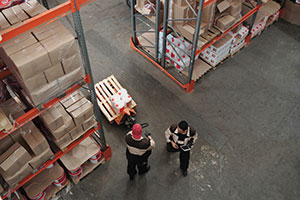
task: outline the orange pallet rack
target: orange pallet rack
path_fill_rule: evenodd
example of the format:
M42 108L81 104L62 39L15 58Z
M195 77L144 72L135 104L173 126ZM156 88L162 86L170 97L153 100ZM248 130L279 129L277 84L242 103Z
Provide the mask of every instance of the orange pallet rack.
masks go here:
M102 126L100 125L101 121L101 114L97 103L90 63L89 62L88 54L81 22L79 9L83 6L90 2L89 0L68 0L68 1L46 11L22 23L18 26L9 28L5 30L1 31L2 41L1 39L0 44L21 34L35 27L47 22L51 22L72 13L74 21L81 54L85 71L85 76L83 81L72 86L66 90L62 91L64 95L57 97L55 97L46 103L32 109L17 119L15 124L17 124L10 133L0 132L0 140L13 133L16 129L21 127L41 114L41 112L50 108L61 100L80 88L87 83L91 92L92 100L94 107L94 113L97 121L98 127L89 130L79 139L70 144L65 151L60 151L56 153L53 159L48 161L42 165L38 171L28 176L21 181L17 187L12 189L2 196L2 200L8 197L8 196L44 170L51 164L56 161L68 152L85 139L93 134L93 137L99 144L103 153L105 160L109 160L111 156L111 148L106 143ZM0 80L11 74L7 68L0 72Z

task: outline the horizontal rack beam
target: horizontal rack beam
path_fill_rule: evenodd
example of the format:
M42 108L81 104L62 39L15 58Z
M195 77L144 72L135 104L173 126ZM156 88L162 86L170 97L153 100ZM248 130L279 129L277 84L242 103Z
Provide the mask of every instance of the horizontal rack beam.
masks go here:
M76 146L79 144L88 137L90 136L100 128L100 124L99 123L97 128L92 128L85 133L81 138L73 142L67 147L65 151L60 150L59 152L55 153L55 157L51 160L49 160L42 165L43 167L33 174L29 175L22 180L16 188L12 189L6 194L3 197L2 195L2 199L4 199L17 190L33 178L39 174L44 170L50 165L57 161L60 158L71 150Z
M0 140L11 134L16 130L35 118L40 115L42 111L46 110L52 107L52 106L68 96L83 86L84 85L78 84L75 85L69 88L64 92L65 94L63 97L59 98L60 97L55 97L55 98L42 105L42 109L39 109L36 107L27 112L20 117L15 120L15 126L13 130L12 130L8 133L1 131L0 132ZM89 77L87 74L84 79L84 83L88 83L89 79Z
M72 0L63 3L57 6L38 15L23 22L18 26L16 27L12 27L5 30L1 31L2 41L1 39L0 44L23 33L27 31L44 23L54 19L60 16L63 17L68 14L69 14L76 11L74 4ZM89 2L91 0L76 0L76 4L78 9Z

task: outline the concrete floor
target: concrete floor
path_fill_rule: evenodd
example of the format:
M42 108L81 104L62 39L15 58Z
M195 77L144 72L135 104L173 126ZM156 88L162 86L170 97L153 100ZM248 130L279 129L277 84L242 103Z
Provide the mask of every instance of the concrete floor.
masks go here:
M300 74L300 28L280 20L253 41L249 47L245 48L232 58L228 59L215 70L211 71L196 83L194 92L190 94L185 92L149 62L130 48L129 39L131 34L130 11L123 0L97 0L83 8L81 13L91 62L93 69L95 81L100 81L113 73L137 102L137 122L149 122L149 128L157 144L150 159L151 171L144 176L139 176L132 182L126 173L126 165L124 136L128 129L110 124L105 120L103 122L107 143L111 146L113 154L110 161L101 166L62 196L65 200L78 199L184 199L249 200L256 199L267 200L300 199ZM185 119L196 128L200 136L192 151L188 177L182 177L179 168L178 154L168 154L165 149L164 130L172 123Z

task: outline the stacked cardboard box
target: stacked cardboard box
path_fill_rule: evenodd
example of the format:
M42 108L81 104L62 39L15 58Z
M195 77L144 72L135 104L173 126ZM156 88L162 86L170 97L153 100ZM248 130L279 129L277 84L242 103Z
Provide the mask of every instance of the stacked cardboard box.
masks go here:
M89 137L84 140L78 145L62 157L60 159L66 168L70 171L71 171L78 168L86 162L91 157L96 154L100 151L100 149L99 145L95 142L93 138Z
M187 41L181 37L176 36L176 37L171 34L168 34L167 37L166 57L166 59L167 63L172 63L177 70L181 71L186 68L189 64L190 63L190 59L189 55L191 54L192 44ZM162 52L163 40L163 35L162 31L160 31L159 36L159 51Z
M35 0L28 0L20 5L16 5L2 10L0 14L0 29L3 30L9 27L10 26L18 26L20 23L25 21L31 17L33 17L41 13L46 11L46 9Z
M233 54L241 48L245 43L245 39L249 32L249 29L245 26L240 26L242 27L238 30L238 29L236 30L234 30L228 34L231 34L233 37L233 39L230 50L230 53Z
M300 11L300 4L294 3L294 2L290 0L286 0L284 5L285 7L283 11L283 16L282 16L286 21L296 25L300 26L300 19L299 15Z
M172 10L173 19L195 18L195 13L190 9L185 0L175 0L177 1L173 1ZM174 21L172 25L180 34L186 38L191 41L193 41L194 35L195 30L196 20L188 20L184 21ZM204 8L202 16L202 18L200 30L200 35L205 32L208 28L212 27L215 11L216 3L212 3ZM198 1L188 0L189 4L193 7L196 13L198 12Z
M34 169L36 169L46 161L50 159L53 154L45 138L40 131L32 122L28 122L28 123L0 141L0 173L4 179L11 187L15 185L26 176L30 174ZM24 113L20 106L12 99L11 99L0 105L4 113L9 116L13 119L17 118L24 114Z
M34 105L38 105L56 96L60 92L72 85L83 78L83 73L78 54L78 50L74 36L58 21L56 21L48 25L43 25L38 27L15 38L6 42L2 46L3 50L1 52L5 62L24 90L25 94L29 97Z
M218 41L212 45L210 46L202 52L200 53L200 57L208 63L214 67L215 66L225 58L229 55L230 50L233 39L233 36L229 34L226 35Z
M54 163L54 165L50 167L47 168L24 185L23 187L27 195L30 199L37 199L37 197L46 195L42 193L57 179L64 174L64 170L63 169L58 163ZM40 198L43 199L45 198Z
M136 2L135 9L142 14L148 15L149 14L155 14L152 16L146 16L154 23L156 23L155 11L153 10L156 9L156 0L149 0L149 2L146 0L136 0ZM163 21L163 1L161 0L160 3L160 14L159 23L162 23Z
M231 27L241 16L242 5L242 1L240 0L222 0L224 1L220 1L217 5L217 9L215 17L215 26L221 30L221 31L225 31Z
M265 20L267 20L267 18L273 15L277 12L278 12L280 8L280 4L279 4L274 1L271 0L263 4L262 5L258 11L254 24L255 26ZM252 2L251 4L248 2L244 2L242 5L242 14L244 15L247 13L257 5L257 3L256 2ZM251 22L252 17L251 19L251 17L246 20L246 21L249 25Z
M82 93L78 91L74 93L66 99L55 105L51 108L42 114L41 117L45 125L48 129L51 134L52 138L55 143L60 149L64 149L66 147L72 142L78 138L87 131L87 130L96 125L96 122L94 118L93 111L93 107L91 103L86 99Z

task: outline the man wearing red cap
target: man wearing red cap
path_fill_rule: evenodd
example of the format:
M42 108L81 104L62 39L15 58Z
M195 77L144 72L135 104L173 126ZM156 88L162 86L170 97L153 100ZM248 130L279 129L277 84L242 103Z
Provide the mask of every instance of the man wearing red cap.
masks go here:
M188 125L187 121L182 121L178 123L180 124L173 124L165 131L165 135L167 142L167 151L170 152L180 152L179 158L180 160L180 167L182 171L183 176L187 176L187 171L189 164L190 154L190 150L192 146L195 142L197 138L197 134L194 128Z
M140 124L134 124L131 131L125 136L125 140L127 145L126 153L127 161L128 159L127 173L129 174L130 180L134 180L134 177L137 173L136 166L138 169L139 175L145 174L146 173L150 170L150 166L148 164L148 159L151 154L151 150L155 147L155 143L151 136L150 135L146 138L142 137L142 128Z

